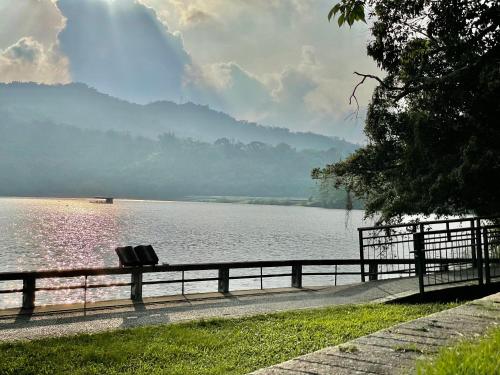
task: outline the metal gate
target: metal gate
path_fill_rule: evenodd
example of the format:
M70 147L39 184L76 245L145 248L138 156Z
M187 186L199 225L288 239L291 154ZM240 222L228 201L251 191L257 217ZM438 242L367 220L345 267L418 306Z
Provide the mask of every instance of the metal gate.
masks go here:
M420 293L424 292L426 287L460 283L480 285L500 280L500 226L489 221L477 218L468 225L452 229L432 230L422 230L414 234L414 250L416 273L419 279Z
M485 283L500 282L500 218L486 218L470 217L460 219L442 220L382 226L359 228L359 238L362 281L376 279L380 275L387 277L406 277L417 276L419 281L419 287L421 294L428 287L460 283L481 285ZM365 267L368 260L394 260L407 261L407 263L382 265L370 264L369 270Z
M482 228L483 239L484 255L485 279L487 283L500 281L500 225L489 225Z

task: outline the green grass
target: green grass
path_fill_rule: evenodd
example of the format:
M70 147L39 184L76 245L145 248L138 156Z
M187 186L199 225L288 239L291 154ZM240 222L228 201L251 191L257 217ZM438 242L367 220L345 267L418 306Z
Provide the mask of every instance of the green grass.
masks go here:
M483 338L477 340L465 341L453 347L441 350L437 357L431 361L420 361L417 367L417 374L434 375L500 375L500 327L492 330Z
M395 305L369 304L331 307L324 309L311 309L231 319L216 319L167 325L143 327L89 335L83 335L0 345L0 374L196 374L241 374L332 345L340 344L352 339L404 321L413 319L454 306L449 304Z

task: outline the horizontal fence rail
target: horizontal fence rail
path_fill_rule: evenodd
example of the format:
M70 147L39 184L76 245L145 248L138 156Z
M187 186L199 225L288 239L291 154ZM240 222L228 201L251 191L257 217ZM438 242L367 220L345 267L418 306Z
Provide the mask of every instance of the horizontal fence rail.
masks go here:
M142 301L142 290L144 285L174 284L181 284L181 290L184 295L184 283L215 281L218 285L217 291L223 293L229 292L230 280L253 279L259 279L261 290L263 286L263 280L267 278L289 277L291 287L302 288L304 276L335 276L335 286L338 275L360 275L360 271L338 271L339 266L360 266L360 259L323 259L315 260L308 259L306 260L290 260L268 261L236 262L162 265L153 266L96 268L63 270L47 270L28 272L12 272L0 273L0 282L7 281L22 281L22 288L17 288L0 290L0 294L13 293L22 293L22 308L31 310L35 305L36 292L81 289L89 289L115 287L130 287L130 298L135 301ZM383 275L392 275L394 271L388 271L380 267L387 265L404 265L408 268L414 268L414 259L374 259L365 261L371 270L367 273L373 281ZM80 284L57 286L37 286L38 280L56 278L84 278L84 282ZM110 275L130 275L130 282L117 282L88 284L87 278L97 276L108 276ZM182 277L173 279L144 281L143 274L180 273ZM218 271L217 277L204 277L186 278L184 273L189 271ZM230 271L239 269L258 269L258 274L231 275ZM333 266L335 270L322 272L305 270L304 267L317 267ZM275 267L288 267L291 271L278 273L265 273L264 270Z

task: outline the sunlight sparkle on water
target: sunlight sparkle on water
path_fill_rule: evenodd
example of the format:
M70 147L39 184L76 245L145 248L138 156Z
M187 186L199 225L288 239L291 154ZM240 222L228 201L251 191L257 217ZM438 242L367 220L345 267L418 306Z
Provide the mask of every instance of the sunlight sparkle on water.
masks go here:
M118 266L118 261L114 250L115 246L146 244L152 244L159 256L160 262L177 263L190 263L314 258L343 258L356 257L358 252L356 227L369 224L362 222L362 211L353 211L346 228L345 211L316 208L187 202L117 201L113 205L92 203L83 199L52 199L0 198L0 244L3 250L0 254L0 271L109 267ZM62 290L55 293L37 293L37 303L47 303L81 301L84 293L79 290ZM88 289L88 300L118 298L127 298L130 293L129 288ZM177 284L146 287L145 294L154 295L176 294L180 291ZM127 277L121 276L89 278L89 283L108 283L112 281L129 281ZM45 280L38 285L82 284L84 279L74 279L68 280ZM217 285L203 285L199 284L186 285L186 292L212 291ZM265 282L267 286L279 287L288 285L288 280L268 278ZM255 280L234 280L233 285L239 288L252 288ZM180 275L171 274L147 275L148 280L156 278L175 278ZM10 296L6 298L18 303L19 296ZM6 305L3 296L0 305Z

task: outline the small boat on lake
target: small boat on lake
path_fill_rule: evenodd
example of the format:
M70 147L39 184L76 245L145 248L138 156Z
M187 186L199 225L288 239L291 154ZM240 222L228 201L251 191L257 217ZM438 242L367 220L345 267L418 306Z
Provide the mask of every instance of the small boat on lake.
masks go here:
M94 197L94 200L92 200L89 202L94 203L111 204L115 203L114 202L114 198L112 197Z

